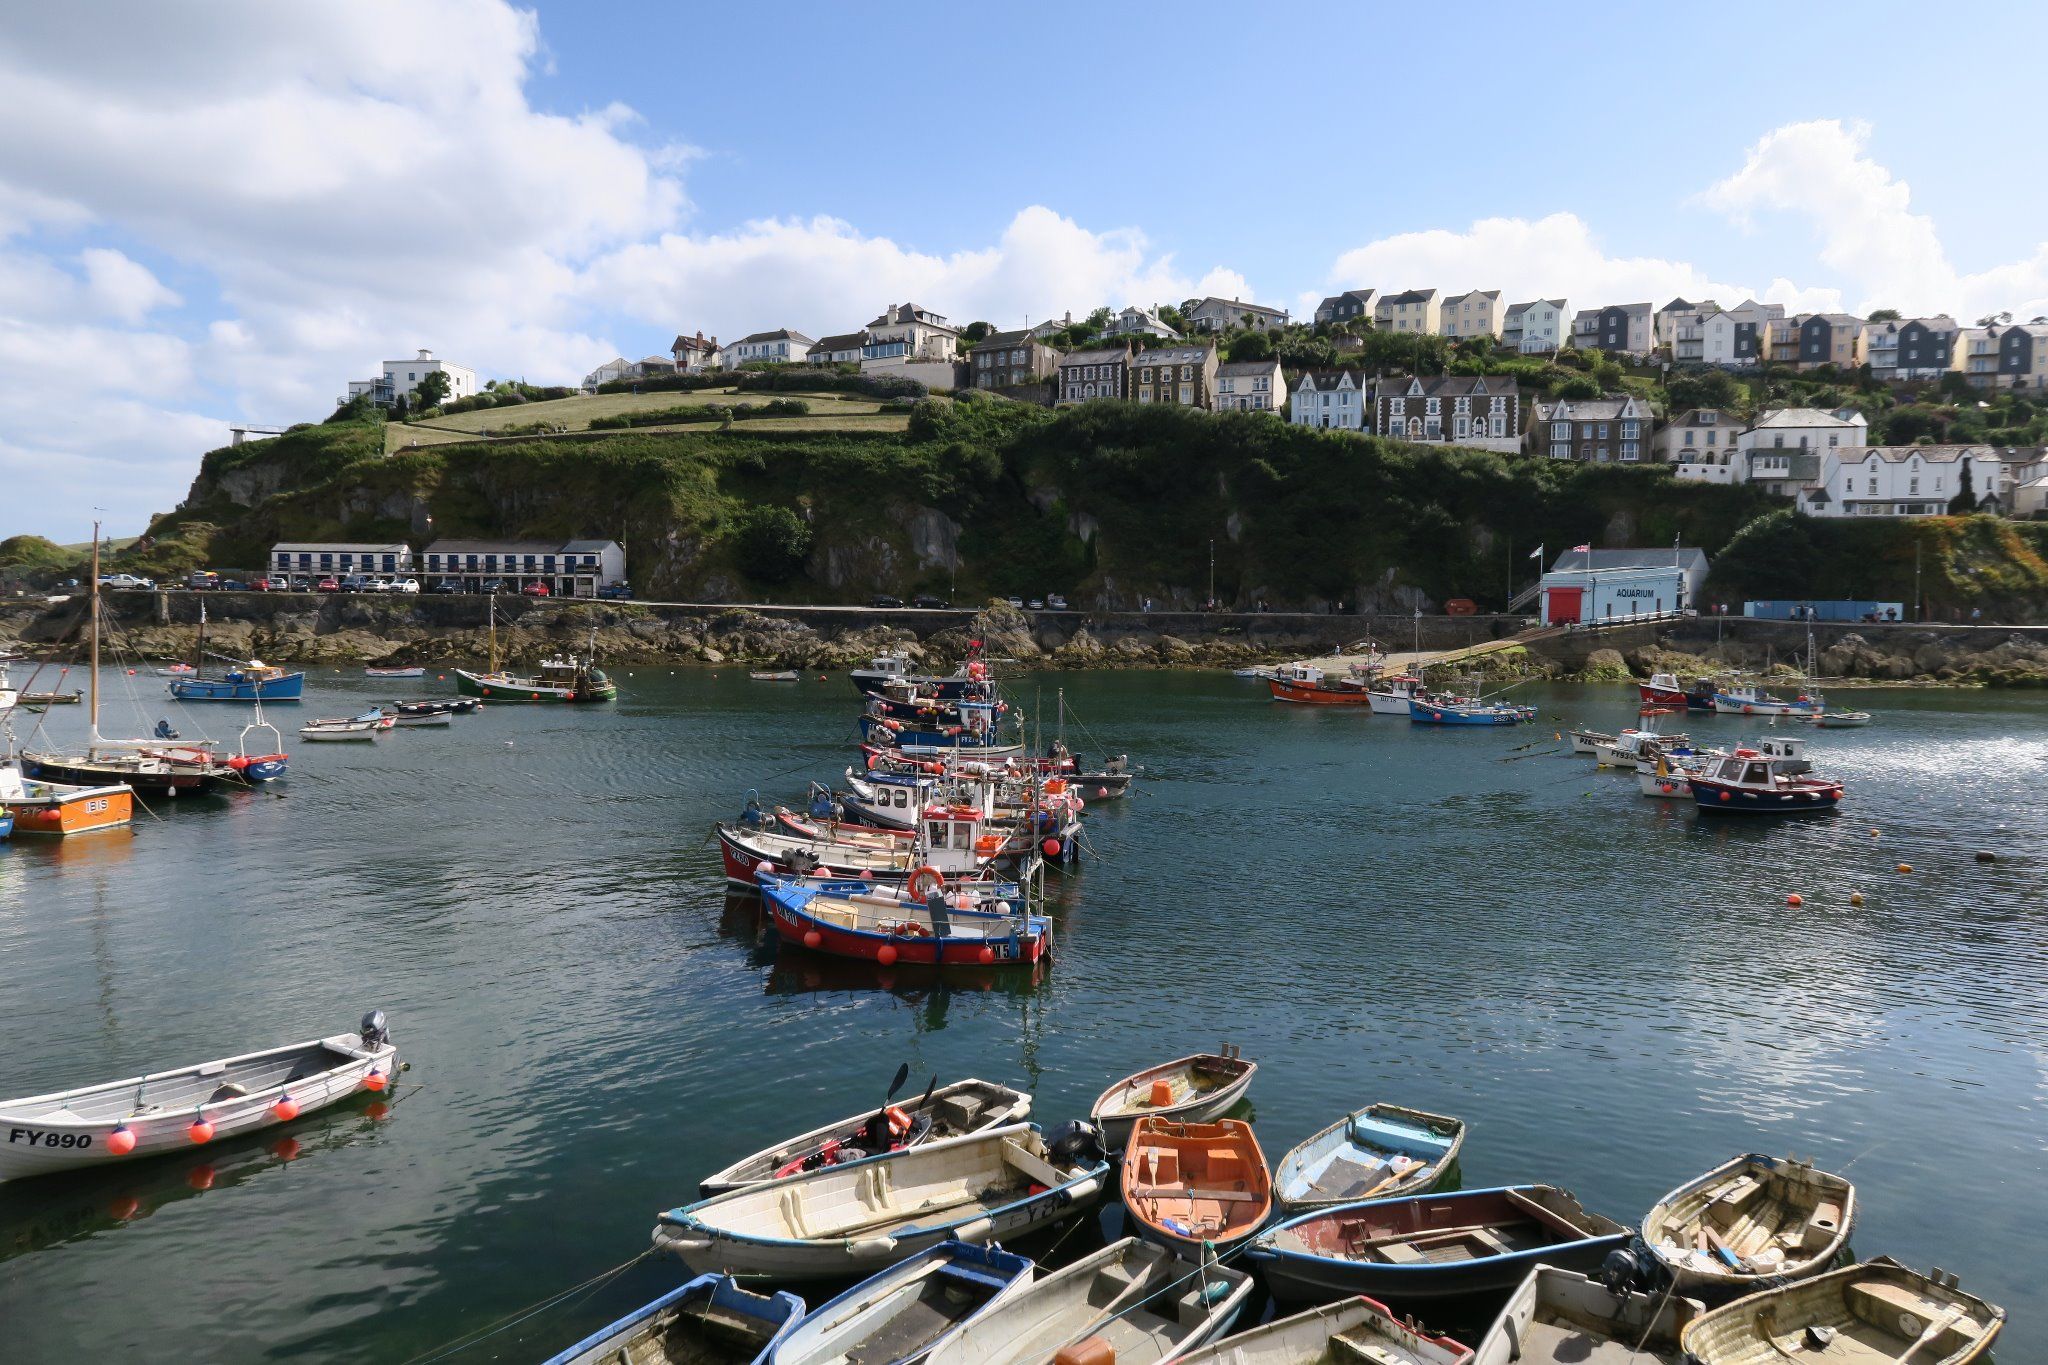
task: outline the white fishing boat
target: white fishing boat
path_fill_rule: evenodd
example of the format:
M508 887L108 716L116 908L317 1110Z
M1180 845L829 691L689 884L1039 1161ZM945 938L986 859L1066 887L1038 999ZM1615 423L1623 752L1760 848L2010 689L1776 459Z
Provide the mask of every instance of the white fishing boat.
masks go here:
M900 1145L915 1146L1020 1123L1028 1117L1033 1103L1028 1094L997 1083L971 1078L932 1089L925 1097L900 1106L888 1103L813 1129L742 1158L700 1182L700 1194L705 1198L801 1173L786 1169L796 1162L808 1170L850 1161L894 1146L897 1139L915 1134L917 1140ZM869 1142L870 1127L878 1117L888 1126L902 1125L903 1133L882 1133L880 1142Z
M1722 1295L1747 1292L1774 1283L1800 1279L1823 1271L1847 1244L1856 1212L1854 1187L1847 1179L1816 1169L1810 1162L1753 1154L1735 1158L1669 1193L1642 1218L1641 1241L1671 1274L1680 1292L1703 1290Z
M748 675L749 679L755 681L780 682L797 682L801 678L797 670L776 670L774 671L750 671Z
M1478 1343L1470 1365L1597 1365L1601 1362L1641 1362L1645 1365L1682 1365L1680 1334L1704 1310L1700 1301L1682 1296L1606 1286L1586 1275L1540 1264L1525 1278Z
M1692 741L1683 733L1666 734L1652 729L1623 729L1610 743L1595 750L1596 767L1635 771L1642 762L1653 760L1660 752L1683 756L1693 752Z
M1580 755L1596 756L1616 742L1617 735L1588 729L1576 729L1568 732L1571 753Z
M1690 758L1680 759L1671 755L1660 753L1637 765L1637 778L1639 789L1644 796L1655 799L1691 801L1690 778L1703 772L1708 764L1727 756L1720 750L1706 750Z
M423 666L391 667L381 667L369 666L364 669L364 676L376 678L423 678L426 670Z
M1472 1351L1454 1339L1429 1335L1394 1316L1384 1305L1369 1297L1357 1296L1274 1320L1173 1358L1175 1365L1463 1365L1472 1359Z
M1116 1365L1158 1365L1224 1337L1236 1321L1252 1291L1253 1279L1248 1272L1212 1262L1202 1266L1154 1243L1128 1237L1059 1270L1046 1274L931 1352L925 1365L1049 1365L1064 1354L1075 1360L1112 1362Z
M1871 713L1857 710L1825 710L1806 719L1818 728L1826 729L1859 728L1867 726L1871 723L1872 717Z
M1082 1213L1092 1207L1106 1185L1109 1167L1094 1129L1077 1124L1050 1142L1032 1125L1018 1124L873 1157L732 1192L662 1213L651 1237L656 1248L677 1255L695 1270L720 1270L742 1278L840 1279L882 1268L950 1239L977 1244L1009 1239Z
M1195 1054L1136 1072L1110 1086L1095 1101L1089 1118L1099 1128L1110 1151L1123 1152L1139 1117L1159 1117L1182 1123L1205 1123L1223 1116L1244 1098L1257 1070L1257 1063L1242 1059L1236 1046L1225 1044L1219 1054Z
M413 728L448 728L452 726L453 714L447 711L414 711L402 710L391 707L383 707L380 713L391 720L396 727Z
M9 1136L0 1146L0 1181L114 1161L184 1150L223 1138L285 1123L363 1090L384 1091L394 1083L400 1064L381 1010L368 1013L358 1031L138 1077L0 1102L0 1126Z
M1410 716L1410 702L1423 695L1423 686L1420 678L1408 674L1382 676L1368 688L1370 712L1376 715Z
M962 1332L1032 1283L1037 1269L1031 1260L999 1248L947 1241L868 1278L809 1313L767 1356L766 1365L914 1365L936 1347Z
M1714 697L1714 710L1720 714L1802 717L1821 713L1825 708L1823 703L1816 698L1803 694L1791 700L1781 698L1754 684L1739 683L1716 691Z
M314 719L303 724L298 732L301 739L311 742L362 742L373 741L379 732L392 727L394 720L379 709L373 709L354 717Z

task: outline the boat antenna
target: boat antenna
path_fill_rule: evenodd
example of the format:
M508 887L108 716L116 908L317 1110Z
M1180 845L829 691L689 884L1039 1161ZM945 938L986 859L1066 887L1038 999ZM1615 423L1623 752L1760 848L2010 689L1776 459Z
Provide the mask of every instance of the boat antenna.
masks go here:
M91 585L89 601L90 641L90 730L92 743L99 742L100 699L98 686L100 657L100 537L101 523L96 520L93 526L93 541L91 559Z

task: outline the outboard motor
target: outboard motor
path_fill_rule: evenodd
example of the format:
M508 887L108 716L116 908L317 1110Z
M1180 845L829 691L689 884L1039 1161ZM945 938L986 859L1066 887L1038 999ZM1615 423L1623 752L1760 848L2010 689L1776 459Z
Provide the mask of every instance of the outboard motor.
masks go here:
M758 798L750 793L738 818L740 824L757 829L763 823L763 811Z
M836 805L830 790L814 781L810 788L811 792L810 813L813 819L824 820L832 818L836 812Z
M1047 1149L1054 1165L1096 1165L1107 1158L1099 1129L1091 1123L1081 1120L1070 1120L1051 1129L1046 1135Z
M160 718L155 727L153 733L155 738L166 740L175 740L179 738L179 732L173 728L167 718Z
M374 1048L389 1045L390 1036L384 1011L374 1008L363 1016L360 1026L360 1037L365 1046Z
M1598 1282L1611 1294L1619 1298L1632 1291L1649 1289L1649 1278L1644 1263L1633 1246L1615 1249L1607 1254L1600 1266L1597 1275Z

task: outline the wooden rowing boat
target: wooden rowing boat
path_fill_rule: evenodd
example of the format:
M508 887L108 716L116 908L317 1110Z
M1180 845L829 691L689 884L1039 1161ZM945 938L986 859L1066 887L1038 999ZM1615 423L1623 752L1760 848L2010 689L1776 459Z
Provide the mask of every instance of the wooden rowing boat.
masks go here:
M357 1035L338 1035L127 1079L0 1102L0 1181L188 1149L225 1137L285 1123L364 1090L382 1092L395 1083L399 1062L381 1010L365 1015Z
M1856 1210L1854 1188L1848 1180L1795 1160L1748 1153L1732 1160L1666 1194L1643 1218L1642 1239L1652 1255L1671 1272L1681 1291L1724 1296L1751 1291L1774 1279L1797 1279L1823 1271L1847 1245Z
M1035 1282L928 1355L926 1365L1065 1365L1101 1362L1117 1365L1157 1365L1227 1335L1252 1291L1252 1276L1234 1267L1196 1264L1157 1244L1126 1238L1055 1272L1040 1275Z
M1142 1235L1196 1259L1208 1248L1220 1255L1256 1232L1272 1213L1270 1173L1250 1124L1239 1121L1188 1123L1148 1116L1137 1119L1124 1154L1121 1175L1122 1197Z
M1276 1299L1314 1302L1363 1293L1400 1305L1507 1293L1539 1262L1588 1272L1629 1239L1627 1227L1583 1209L1569 1192L1543 1185L1524 1185L1351 1204L1299 1215L1259 1234L1243 1253L1260 1269Z
M1648 1365L1684 1365L1680 1349L1681 1332L1704 1308L1698 1301L1679 1295L1610 1288L1584 1275L1540 1264L1526 1277L1476 1346L1471 1365L1624 1365L1627 1361Z
M655 1247L679 1256L694 1269L715 1269L744 1278L835 1279L871 1272L950 1239L981 1244L1050 1226L1091 1208L1107 1183L1108 1165L1092 1130L1084 1127L1048 1142L1033 1125L1018 1124L873 1157L731 1192L662 1213L651 1236Z
M1236 1047L1227 1044L1219 1054L1196 1054L1139 1071L1113 1084L1098 1097L1091 1110L1090 1120L1102 1131L1105 1144L1112 1151L1120 1152L1127 1146L1132 1128L1140 1117L1151 1115L1186 1123L1205 1122L1221 1117L1245 1097L1258 1065L1242 1059Z
M1378 1102L1348 1115L1288 1151L1274 1171L1274 1191L1281 1208L1290 1213L1373 1199L1424 1193L1439 1187L1453 1171L1466 1134L1463 1120Z
M1383 1304L1361 1295L1280 1318L1175 1358L1174 1365L1464 1365L1473 1358L1473 1351L1450 1337L1431 1336L1397 1319Z
M782 1178L788 1165L816 1159L810 1170L873 1154L862 1142L880 1110L871 1109L826 1124L746 1156L699 1182L703 1198ZM929 1097L896 1106L913 1122L930 1116L923 1135L914 1146L1023 1122L1031 1112L1031 1097L1021 1091L992 1082L971 1078L933 1089Z
M993 1245L981 1247L950 1240L868 1278L813 1311L768 1354L765 1365L914 1365L934 1349L972 1325L1033 1282L1036 1268L1032 1261Z
M543 1365L765 1365L770 1350L795 1329L805 1310L804 1300L785 1291L766 1296L750 1293L726 1275L700 1275L548 1359Z
M1986 1359L2007 1318L2004 1309L1960 1290L1955 1277L1938 1270L1924 1276L1886 1257L1750 1295L1700 1316L1682 1333L1682 1347L1687 1365L1780 1365L1784 1360L1838 1360L1863 1365L1957 1365Z

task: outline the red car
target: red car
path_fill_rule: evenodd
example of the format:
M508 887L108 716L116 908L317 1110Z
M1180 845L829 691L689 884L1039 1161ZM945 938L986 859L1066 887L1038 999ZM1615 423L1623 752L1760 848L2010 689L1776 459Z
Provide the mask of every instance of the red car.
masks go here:
M272 581L267 577L257 577L250 580L247 585L250 591L266 592L273 590ZM285 585L281 579L277 585L277 590L284 590Z
M340 591L340 583L334 576L328 576L320 579L316 585L316 591L322 593L335 593Z
M536 580L526 585L522 590L524 596L542 598L551 596L551 590L545 582Z

